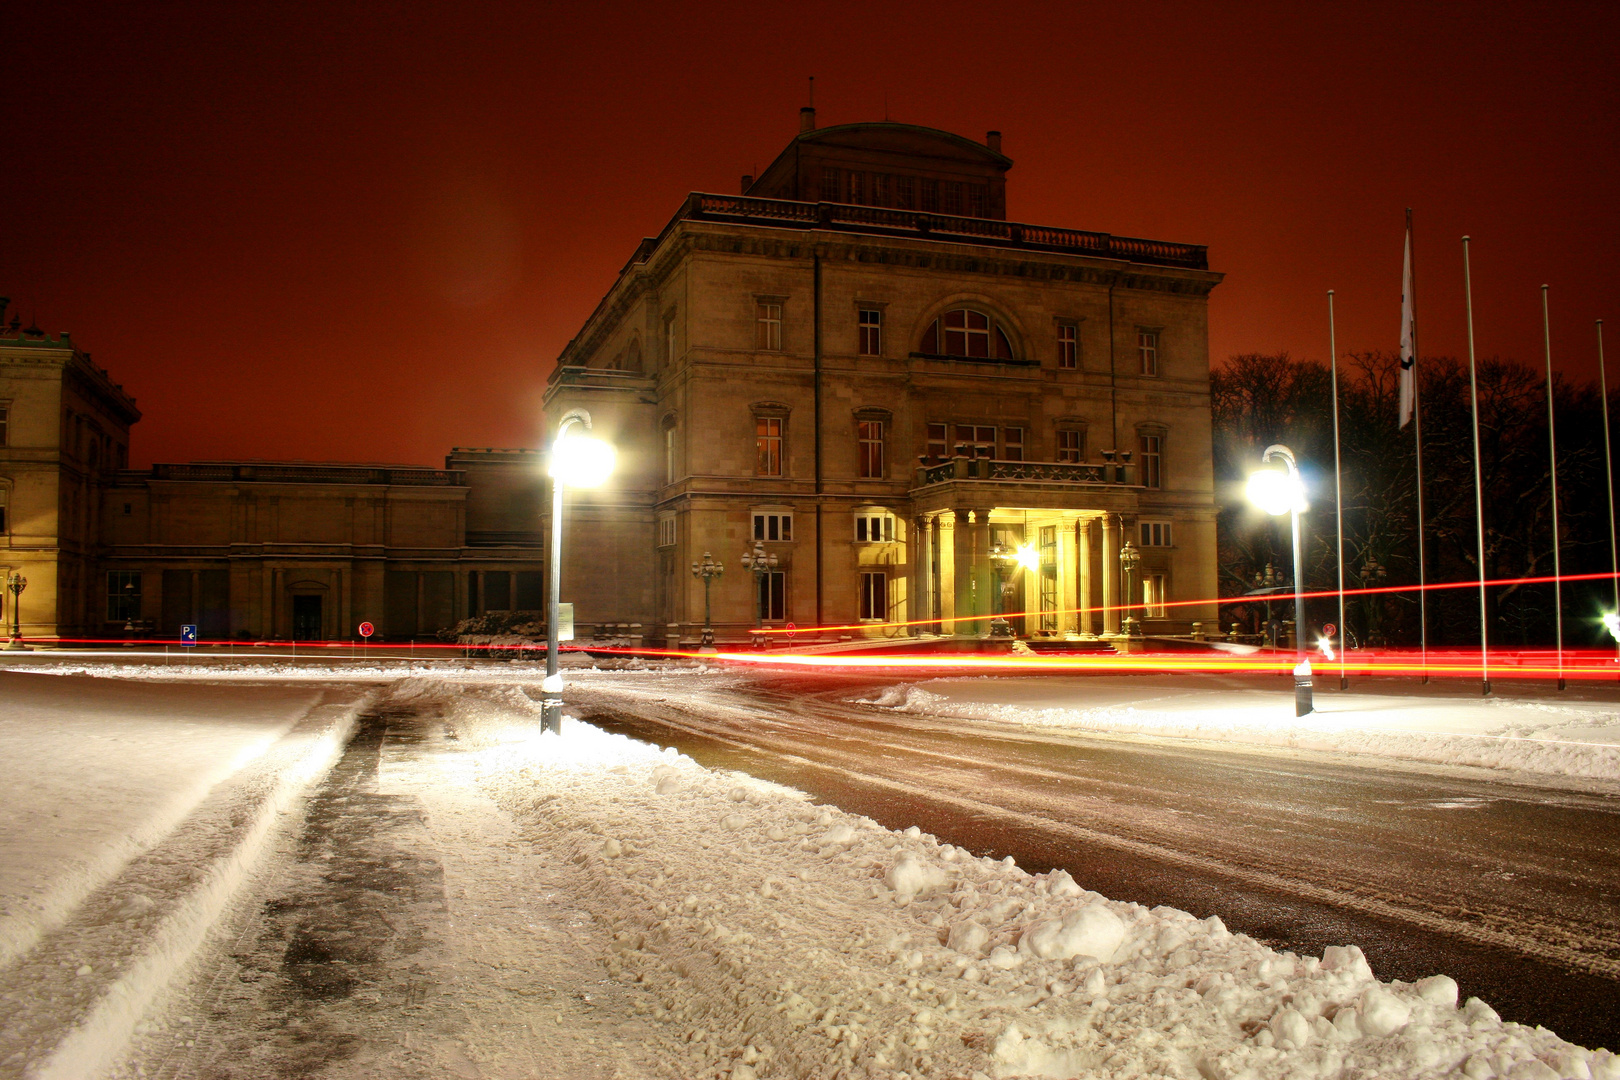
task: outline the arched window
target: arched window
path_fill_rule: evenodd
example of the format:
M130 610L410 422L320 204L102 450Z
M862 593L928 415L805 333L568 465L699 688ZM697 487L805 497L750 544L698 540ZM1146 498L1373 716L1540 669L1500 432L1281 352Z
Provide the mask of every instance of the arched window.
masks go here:
M1010 338L992 317L982 312L965 308L950 310L931 323L924 333L920 350L924 355L983 359L1014 359Z

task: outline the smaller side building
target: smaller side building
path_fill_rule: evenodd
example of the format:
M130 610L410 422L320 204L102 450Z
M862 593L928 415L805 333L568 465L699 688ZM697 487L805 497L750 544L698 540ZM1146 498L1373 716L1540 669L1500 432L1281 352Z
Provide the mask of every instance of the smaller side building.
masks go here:
M88 615L103 590L96 562L101 520L100 488L108 476L127 465L130 428L141 417L134 400L63 333L53 338L33 325L24 329L18 316L5 323L9 300L0 297L0 581L20 573L28 583L13 612L13 594L7 589L0 598L0 610L7 635L16 620L24 636L86 637L100 630L100 621Z

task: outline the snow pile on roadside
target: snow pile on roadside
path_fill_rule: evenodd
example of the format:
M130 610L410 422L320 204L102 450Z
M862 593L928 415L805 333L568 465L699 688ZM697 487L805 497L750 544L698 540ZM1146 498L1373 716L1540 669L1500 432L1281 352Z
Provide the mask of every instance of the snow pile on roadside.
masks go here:
M1037 876L938 842L914 828L898 833L744 774L709 771L682 756L569 720L562 737L534 734L538 706L521 692L420 682L401 687L405 694L442 697L459 738L477 748L481 784L519 820L536 849L578 866L578 900L608 929L614 946L599 960L611 976L642 991L636 1008L666 1029L672 1075L752 1080L779 1077L1186 1077L1468 1076L1620 1078L1620 1058L1571 1046L1545 1030L1503 1022L1481 1001L1458 1004L1456 983L1440 975L1414 984L1378 982L1356 947L1329 948L1322 958L1280 953L1181 911L1114 902L1079 886L1063 871Z
M1342 695L1318 696L1319 711L1294 718L1291 694L1275 692L1259 704L1243 700L1235 704L1216 687L1203 694L1199 704L1178 702L1182 707L1141 707L1123 702L1088 706L1051 705L1037 699L1019 702L976 700L972 683L981 682L987 696L1011 681L951 679L925 684L949 690L943 694L912 684L898 684L859 696L858 702L921 715L1000 722L1024 726L1219 741L1394 757L1442 764L1604 780L1620 780L1620 713L1507 699L1448 706L1431 700L1363 697L1372 703L1344 711ZM1142 699L1156 697L1144 680ZM1447 730L1424 730L1420 726L1430 722ZM1470 719L1459 723L1455 716L1466 711Z

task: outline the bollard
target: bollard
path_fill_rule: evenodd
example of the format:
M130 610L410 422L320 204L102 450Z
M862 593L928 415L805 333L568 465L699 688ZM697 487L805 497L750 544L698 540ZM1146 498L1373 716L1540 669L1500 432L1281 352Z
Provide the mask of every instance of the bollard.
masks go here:
M1300 662L1293 670L1295 690L1296 718L1313 713L1312 688L1312 675L1310 663L1307 659Z

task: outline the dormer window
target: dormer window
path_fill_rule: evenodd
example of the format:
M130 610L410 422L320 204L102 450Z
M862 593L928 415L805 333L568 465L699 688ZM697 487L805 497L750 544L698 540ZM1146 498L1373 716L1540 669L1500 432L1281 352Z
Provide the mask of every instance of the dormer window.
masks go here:
M1010 340L1004 330L988 315L976 310L963 308L949 311L929 325L923 336L920 351L925 355L969 358L974 359L1014 359Z

